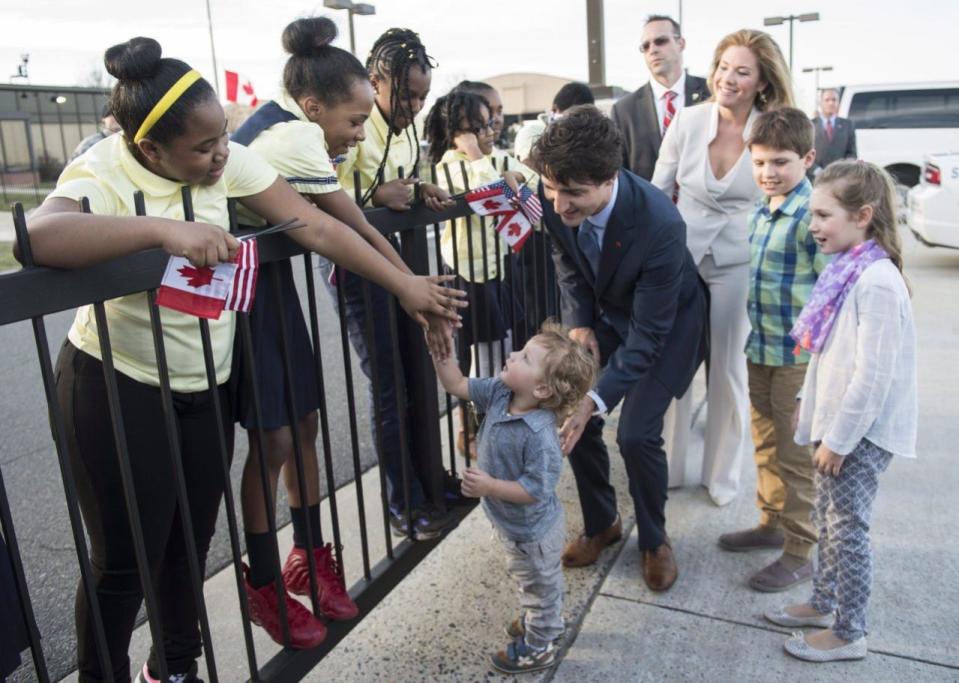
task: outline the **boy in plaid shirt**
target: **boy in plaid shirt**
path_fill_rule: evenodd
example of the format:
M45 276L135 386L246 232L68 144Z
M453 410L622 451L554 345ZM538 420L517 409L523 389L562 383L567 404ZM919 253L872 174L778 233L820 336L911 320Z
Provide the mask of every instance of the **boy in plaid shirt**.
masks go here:
M813 572L811 553L817 537L811 518L814 497L813 470L809 448L794 443L792 419L796 398L802 386L809 358L808 352L794 353L795 344L788 335L827 261L809 231L811 185L805 175L815 158L813 125L804 113L791 107L763 113L753 126L749 143L755 180L764 193L749 221L751 261L748 307L751 329L746 347L752 427L757 469L757 505L760 510L759 525L747 530L724 534L719 539L720 546L730 552L782 548L782 556L750 577L749 586L761 592L779 592L811 579Z

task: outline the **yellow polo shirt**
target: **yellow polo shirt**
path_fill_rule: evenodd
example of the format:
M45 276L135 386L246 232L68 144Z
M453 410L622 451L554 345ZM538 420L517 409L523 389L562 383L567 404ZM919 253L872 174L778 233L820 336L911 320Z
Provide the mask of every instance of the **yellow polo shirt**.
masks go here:
M460 218L446 224L440 239L441 254L446 264L453 268L454 262L453 235L455 226L456 240L456 266L461 277L468 281L481 282L499 278L509 247L495 230L495 218L485 217L485 229L481 227L481 220L478 215L467 218ZM539 181L538 174L505 153L496 151L492 155L473 161L468 160L465 154L454 150L447 150L437 167L438 184L452 195L463 193L468 185L471 190L499 179L503 170L512 170L521 173L526 181L526 185L535 191ZM447 165L453 182L450 186L443 165ZM488 264L485 271L483 257L484 242ZM499 244L499 262L496 258L497 240ZM472 242L472 262L470 258L470 242ZM492 162L494 155L496 159L495 169ZM464 178L463 167L464 163L466 173ZM468 232L469 223L473 228Z
M51 196L78 200L87 197L93 214L113 216L135 216L134 193L143 191L147 215L177 220L184 218L181 196L181 184L158 176L144 168L131 154L122 135L117 134L105 140L71 163L62 173ZM118 371L139 382L159 387L159 381L146 292L105 301L114 364ZM229 229L227 198L255 195L269 188L277 177L276 171L256 155L242 146L231 143L229 157L223 174L214 185L191 187L195 220ZM160 307L172 390L179 392L198 392L208 388L197 317ZM230 374L234 329L234 314L225 310L218 320L209 320L218 384L228 381ZM68 337L77 348L102 360L93 305L79 307Z
M386 143L389 132L389 126L378 106L374 105L371 114L364 124L365 139L349 151L344 162L337 167L339 182L351 197L355 197L354 171L359 171L362 191L365 192L373 183L386 150ZM387 159L383 169L385 182L398 178L401 167L405 178L413 174L416 158L416 147L414 134L415 122L400 133L392 136ZM420 175L424 180L429 181L428 172ZM413 186L410 190L411 200L413 195Z
M302 194L324 194L342 189L328 151L323 129L318 124L310 121L294 99L284 89L274 101L282 108L296 116L296 120L278 123L260 133L248 146L277 170L292 187Z

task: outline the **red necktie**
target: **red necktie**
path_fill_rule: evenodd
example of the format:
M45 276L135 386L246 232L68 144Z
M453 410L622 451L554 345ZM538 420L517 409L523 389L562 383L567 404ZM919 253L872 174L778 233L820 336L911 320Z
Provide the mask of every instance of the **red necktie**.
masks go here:
M676 111L673 101L678 94L670 90L664 93L663 98L665 101L665 107L663 119L663 134L665 134L676 112Z
M827 119L825 126L825 131L828 141L831 142L833 141L834 130L831 121Z

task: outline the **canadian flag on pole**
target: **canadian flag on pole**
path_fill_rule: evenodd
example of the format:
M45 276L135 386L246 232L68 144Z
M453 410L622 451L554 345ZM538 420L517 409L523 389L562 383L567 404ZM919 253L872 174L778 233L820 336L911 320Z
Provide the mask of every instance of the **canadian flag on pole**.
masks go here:
M525 242L528 238L532 231L532 224L521 211L516 210L509 214L505 215L501 218L496 228L502 237L514 252L519 252Z
M241 246L233 263L222 263L212 267L195 267L186 258L174 256L169 259L157 296L157 304L184 313L207 319L218 319L224 309L249 312L254 299L258 265L258 254L256 239L241 240Z
M226 99L230 102L255 107L259 101L255 93L251 82L249 78L233 71L225 70Z

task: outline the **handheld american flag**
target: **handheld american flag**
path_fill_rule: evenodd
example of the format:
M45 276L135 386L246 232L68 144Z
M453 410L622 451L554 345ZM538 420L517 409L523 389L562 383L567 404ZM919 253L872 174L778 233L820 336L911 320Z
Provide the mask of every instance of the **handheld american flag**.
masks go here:
M502 216L496 228L514 251L519 251L528 236L533 224L542 218L542 207L536 194L529 187L521 186L518 194L512 191L505 181L501 179L468 192L465 198L474 212L480 215Z

